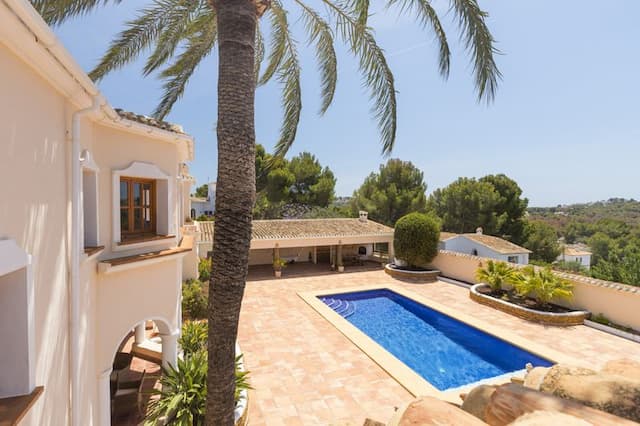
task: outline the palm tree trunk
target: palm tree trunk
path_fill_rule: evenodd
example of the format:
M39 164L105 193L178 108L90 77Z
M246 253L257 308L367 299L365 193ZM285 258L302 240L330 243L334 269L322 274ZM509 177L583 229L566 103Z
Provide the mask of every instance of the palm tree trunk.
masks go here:
M206 419L207 425L234 425L234 398L235 348L241 304L247 274L251 232L252 209L255 199L255 157L254 96L256 84L254 74L254 44L257 18L255 4L250 0L212 0L217 13L219 37L218 114L217 132L218 142L218 169L212 270L209 291L208 369Z

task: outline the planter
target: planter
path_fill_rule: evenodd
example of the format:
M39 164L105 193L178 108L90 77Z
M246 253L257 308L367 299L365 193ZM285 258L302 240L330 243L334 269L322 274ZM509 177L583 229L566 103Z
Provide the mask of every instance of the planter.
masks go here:
M485 284L475 284L470 289L470 298L476 302L496 309L523 319L548 325L563 326L567 326L582 325L591 314L587 311L572 311L564 313L557 313L540 311L520 306L510 302L495 298L487 294L483 294L480 290L490 287Z
M384 268L386 273L396 279L418 283L428 283L437 281L440 271L435 269L429 270L417 270L405 269L401 266L394 264L386 264Z
M281 278L282 272L281 270L276 270L275 269L274 274L276 278Z
M339 265L337 269L339 273L340 272L344 272L344 267L343 265Z

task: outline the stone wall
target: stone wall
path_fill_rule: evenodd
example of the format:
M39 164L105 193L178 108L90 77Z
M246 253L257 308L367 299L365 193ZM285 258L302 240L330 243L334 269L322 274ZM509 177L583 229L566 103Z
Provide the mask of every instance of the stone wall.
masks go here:
M563 272L555 272L560 276L571 281L574 286L574 296L572 301L554 301L559 305L575 309L587 310L594 314L603 314L613 322L640 330L640 287L605 281ZM471 283L476 283L475 274L477 269L485 265L490 259L459 253L441 250L432 263L434 267L440 270L443 276Z

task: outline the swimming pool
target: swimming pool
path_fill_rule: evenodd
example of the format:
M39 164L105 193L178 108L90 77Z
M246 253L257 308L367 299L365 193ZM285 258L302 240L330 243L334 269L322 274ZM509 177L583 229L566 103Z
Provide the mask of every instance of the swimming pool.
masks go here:
M551 366L551 362L500 339L399 294L387 289L378 289L350 293L316 296L324 303L441 391L459 387L479 381L524 369L526 362L537 366Z

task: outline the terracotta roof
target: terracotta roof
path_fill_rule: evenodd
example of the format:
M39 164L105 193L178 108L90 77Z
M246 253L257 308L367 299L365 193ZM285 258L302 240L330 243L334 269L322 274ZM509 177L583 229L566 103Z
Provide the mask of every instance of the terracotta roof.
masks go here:
M564 247L564 255L569 256L590 256L592 253L588 251L588 250L581 246L575 245L568 245Z
M441 232L440 233L440 241L445 241L456 236L458 236L458 234L449 232L443 232L445 231Z
M185 134L182 126L161 120L127 111L117 108L113 109L115 110L121 118L133 121L164 130L181 134Z
M371 220L364 222L356 218L329 218L325 219L304 219L254 220L252 228L252 240L268 240L329 237L375 236L392 235L394 229ZM198 222L201 235L200 241L213 241L213 222Z
M510 254L531 253L531 251L501 238L489 235L474 233L461 234L461 235L486 247L490 248L490 249L502 254Z

